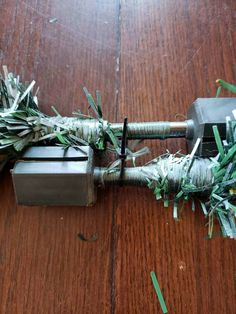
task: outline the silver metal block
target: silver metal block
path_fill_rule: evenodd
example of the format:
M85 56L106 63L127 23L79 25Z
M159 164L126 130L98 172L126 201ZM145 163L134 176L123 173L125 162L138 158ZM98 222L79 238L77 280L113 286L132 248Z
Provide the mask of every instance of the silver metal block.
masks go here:
M200 98L196 99L190 107L188 111L188 121L192 121L192 128L188 131L190 139L188 141L188 151L191 152L198 138L200 138L201 142L196 153L196 155L205 157L218 155L218 151L216 145L212 127L215 125L217 126L222 140L226 139L226 117L228 116L232 119L234 119L232 111L236 109L236 98L220 98Z
M65 150L60 147L32 147L27 150L20 161L16 163L12 171L12 175L15 193L18 204L31 205L54 205L85 206L92 205L96 200L96 193L94 183L93 151L90 147L84 146L79 150L72 148Z

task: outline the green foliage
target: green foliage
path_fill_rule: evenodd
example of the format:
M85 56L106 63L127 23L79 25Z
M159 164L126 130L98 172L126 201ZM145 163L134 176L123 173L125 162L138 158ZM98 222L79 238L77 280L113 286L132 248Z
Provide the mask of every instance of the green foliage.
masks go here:
M88 91L86 87L83 88L83 89L86 96L89 104L91 108L92 108L98 119L102 119L103 116L101 106L101 99L100 92L98 91L96 91L97 97L97 104L94 100L92 96Z
M226 120L226 140L222 142L217 126L213 126L213 132L217 148L219 153L217 157L212 159L211 171L213 178L212 184L210 188L210 197L204 202L199 200L200 205L205 216L209 218L208 225L208 237L212 238L213 234L214 218L217 217L221 228L222 235L232 238L236 238L236 154L236 120L232 120L228 118ZM189 175L189 171L195 158L190 155L182 155L178 157L185 158L185 167L183 167L184 173L178 189L173 198L173 215L176 220L178 217L178 209L180 202L182 203L197 196L210 187L203 186L196 186L192 183ZM147 186L154 191L153 192L157 200L163 200L165 208L170 204L168 187L169 183L166 177L155 176L151 179L147 177ZM220 97L220 93L223 87L224 88L236 94L236 86L228 83L222 80L217 80L218 88L216 97ZM166 158L171 156L169 153L161 157ZM195 210L195 203L192 208ZM179 156L177 154L172 156Z
M75 113L78 118L63 118L53 105L52 109L58 119L54 119L52 124L52 118L39 111L37 97L33 95L33 88L36 82L32 81L28 86L19 81L19 77L14 77L13 73L8 73L7 67L4 67L4 78L0 75L0 150L8 150L12 148L17 152L19 152L29 145L34 145L38 143L48 145L60 145L66 148L70 146L85 145L90 145L99 150L104 150L106 147L106 141L109 140L117 152L119 152L120 146L118 138L114 133L109 124L105 124L103 118L100 92L96 90L96 103L93 97L85 87L84 89L89 105L94 112L96 117L84 114L79 111ZM95 128L88 137L77 136L84 133L74 127L76 120L81 122L94 121L98 121L98 134ZM75 122L74 125L70 121Z
M153 270L150 274L153 285L159 301L162 311L164 314L168 313L168 312L163 296L157 279L156 275L154 271Z
M111 128L111 124L103 119L101 95L99 91L96 91L96 101L86 88L83 89L89 105L96 117L84 114L79 110L74 113L76 117L69 117L71 118L62 117L54 106L51 108L57 117L50 117L41 112L38 107L38 101L36 95L33 95L33 89L35 82L34 80L28 85L21 83L18 76L17 78L4 67L4 78L0 75L0 149L9 152L12 148L15 153L18 153L28 146L39 144L42 145L60 145L66 148L71 147L75 147L79 145L89 145L98 150L105 150L108 141L116 153L120 155L120 143L119 138L120 134L115 133ZM130 149L126 151L130 158L134 161L140 152L133 153Z
M217 94L216 92L216 97L219 97L221 93L222 89L223 88L233 93L236 93L236 86L226 82L225 81L221 79L217 79L216 82L217 86L218 84Z
M213 236L214 218L217 217L221 227L222 235L232 238L236 238L236 223L235 219L236 215L236 134L236 120L227 120L227 140L223 141L221 139L218 131L217 126L213 126L213 130L219 153L215 158L212 158L211 169L213 179L211 186L196 186L192 183L189 168L189 164L192 164L190 155L182 156L184 155L179 156L185 165L183 168L183 178L180 183L177 191L173 197L172 201L174 205L173 211L173 215L176 220L178 217L178 213L179 205L193 197L198 198L199 193L204 193L208 188L209 192L209 198L204 202L199 200L200 205L205 216L208 217L208 235L209 239ZM168 186L169 188L168 176L157 176L153 175L151 179L147 177L147 186L154 191L153 192L157 200L162 199L165 207L170 204ZM177 155L166 154L160 158L170 158L169 163L173 163L172 159ZM160 162L157 158L157 163Z

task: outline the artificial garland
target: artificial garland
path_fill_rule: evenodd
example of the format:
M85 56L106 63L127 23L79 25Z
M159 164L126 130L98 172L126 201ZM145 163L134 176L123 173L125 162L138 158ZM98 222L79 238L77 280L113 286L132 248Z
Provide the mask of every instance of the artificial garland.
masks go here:
M113 145L117 153L119 149L119 141L114 131L110 128L110 124L104 120L101 108L101 97L99 91L96 92L96 102L86 88L83 88L90 107L95 112L95 118L90 115L84 115L79 111L74 113L77 117L62 117L53 106L52 109L57 115L53 117L48 116L39 110L37 96L32 93L35 81L31 82L28 86L20 82L19 77L15 77L12 73L8 73L7 68L4 66L4 78L0 75L0 149L3 150L12 148L18 153L28 146L38 144L43 144L47 145L59 144L68 147L82 145L90 145L99 150L104 150L106 147L106 141L109 140Z

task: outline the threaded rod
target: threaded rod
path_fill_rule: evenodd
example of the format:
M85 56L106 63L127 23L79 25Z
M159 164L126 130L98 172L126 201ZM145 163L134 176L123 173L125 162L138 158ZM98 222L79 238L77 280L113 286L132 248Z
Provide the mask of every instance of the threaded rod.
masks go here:
M190 128L190 125L188 121L177 122L161 121L156 122L138 122L128 123L127 131L127 135L128 139L163 139L173 137L187 137L188 132L189 134L188 128ZM111 126L112 130L117 133L122 132L123 127L123 123L112 123Z

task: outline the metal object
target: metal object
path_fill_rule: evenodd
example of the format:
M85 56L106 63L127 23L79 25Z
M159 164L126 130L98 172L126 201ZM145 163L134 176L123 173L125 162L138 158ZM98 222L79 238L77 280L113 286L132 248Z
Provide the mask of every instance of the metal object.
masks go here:
M164 122L130 123L128 125L126 119L123 124L111 124L111 128L119 133L123 134L121 155L122 159L121 168L118 172L116 170L109 173L106 168L94 168L93 161L93 152L91 148L87 146L82 146L77 150L70 148L66 151L62 148L58 147L32 147L28 149L17 163L12 171L13 182L18 204L37 205L90 205L94 203L96 199L96 190L95 186L107 183L118 183L127 184L142 185L146 184L145 176L142 171L140 173L141 168L151 172L155 170L151 165L139 168L124 168L125 162L126 140L136 138L149 138L186 137L188 144L188 151L192 150L198 138L201 139L197 152L198 156L214 156L217 152L212 127L213 125L217 125L222 139L226 138L226 117L234 119L232 111L236 109L236 98L198 98L190 107L188 113L188 119L184 122ZM180 170L174 173L178 184L178 177L177 172L181 174L181 163L174 167ZM208 173L207 167L203 166L204 171L201 175L197 172L199 178ZM198 167L201 164L199 160L194 164ZM174 181L171 178L169 182Z
M217 125L222 139L225 139L226 119L227 115L232 118L232 110L236 110L236 98L198 98L190 107L188 112L186 121L178 122L161 121L147 122L128 122L126 136L127 140L140 139L161 139L181 137L185 137L188 143L188 150L191 151L195 144L197 138L201 138L201 144L198 148L196 154L200 156L215 156L216 150L212 129L212 125ZM80 119L72 117L63 117L59 116L53 117L43 117L37 117L37 125L43 126L43 138L51 137L52 130L59 128L67 135L71 136L71 133L76 139L80 139L82 143L88 143L95 146L102 138L102 141L111 141L108 132L107 134L108 126L116 138L122 138L123 130L123 123L110 123L104 120L90 119ZM40 138L42 134L41 131L37 131ZM31 124L27 127L31 128ZM31 145L35 143L34 141Z
M187 132L189 127L188 125L188 121L179 122L159 121L152 122L133 122L129 123L127 130L127 139L162 139L174 137L184 137L188 136ZM112 123L111 126L112 130L118 132L122 132L123 123Z
M92 205L96 199L96 195L94 186L93 167L93 151L90 147L86 146L78 150L71 148L65 151L62 147L31 147L26 151L21 160L17 161L12 171L12 175L15 193L18 204L33 205Z
M233 118L232 111L236 109L236 98L197 98L190 107L187 114L187 120L182 122L145 122L129 123L127 129L127 139L163 139L177 137L184 137L187 139L188 147L188 151L191 152L196 142L197 138L201 138L201 142L195 155L208 157L211 156L215 156L217 152L212 128L213 125L217 125L222 139L225 139L226 133L226 116ZM112 123L111 128L116 131L122 132L123 123Z
M64 149L59 147L43 147L32 147L27 150L23 156L23 158L16 163L12 171L12 175L15 193L18 204L31 205L74 205L85 206L92 205L96 200L96 187L103 185L120 184L120 169L114 169L110 171L106 168L94 167L92 149L88 146L83 147L83 151L70 148L64 153ZM164 159L159 162L151 163L142 167L124 168L122 179L122 183L126 185L139 185L143 186L147 185L147 176L157 174L161 179L168 173L169 191L175 191L179 186L180 181L182 180L183 168L186 162L184 158L177 158L170 163ZM195 160L190 170L190 174L193 183L197 186L210 186L212 178L211 170L208 167L211 160L204 158Z
M198 98L190 107L188 113L189 125L191 125L188 131L187 144L188 142L188 151L191 151L194 146L198 137L199 138L202 139L197 151L197 155L202 156L214 156L217 154L217 150L213 133L212 125L217 125L220 134L223 141L226 137L226 118L227 116L234 120L232 111L236 109L236 98Z

